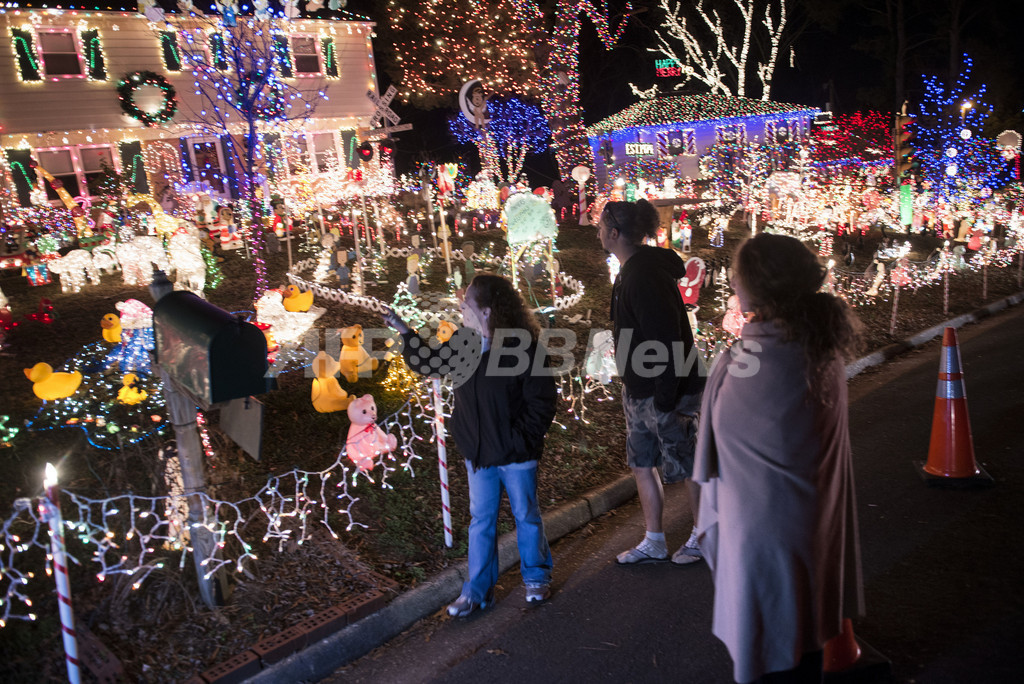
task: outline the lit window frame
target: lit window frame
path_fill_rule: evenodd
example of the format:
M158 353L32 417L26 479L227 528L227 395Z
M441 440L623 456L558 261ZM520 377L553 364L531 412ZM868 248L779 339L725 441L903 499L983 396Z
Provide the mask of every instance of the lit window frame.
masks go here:
M77 183L79 191L77 195L72 194L73 198L83 197L94 200L102 196L88 194L89 188L87 174L97 173L93 171L86 171L82 159L81 150L90 149L107 149L115 173L121 174L120 161L115 145L107 143L91 143L80 145L64 145L41 148L33 148L32 153L33 157L41 167L56 178L74 175ZM43 162L43 157L41 153L51 153L69 151L73 173L65 173L57 174ZM63 202L58 198L50 198L47 190L50 186L48 181L41 174L37 174L37 187L47 194L47 202L55 206L62 206Z
M289 56L291 63L292 74L291 78L312 78L324 76L324 60L321 51L320 37L318 34L302 33L294 33L288 35L288 44ZM313 50L313 54L303 53L300 55L306 57L315 56L317 60L317 71L301 71L299 68L299 54L296 50L295 39L306 39L312 42Z
M56 26L44 27L35 27L36 35L36 41L35 50L38 58L41 75L44 80L58 81L66 79L88 79L88 71L81 39L78 31L71 27L60 27ZM66 34L71 36L74 47L80 73L74 74L50 74L46 66L45 58L48 53L43 48L43 35ZM71 54L69 53L57 53L52 52L48 54Z

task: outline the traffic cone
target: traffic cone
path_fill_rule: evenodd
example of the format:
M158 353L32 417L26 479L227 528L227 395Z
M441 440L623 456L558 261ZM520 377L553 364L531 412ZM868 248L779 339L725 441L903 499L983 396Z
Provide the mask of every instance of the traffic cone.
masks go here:
M841 625L841 632L825 643L823 653L823 664L824 684L873 684L892 681L892 663L883 655L871 646L855 636L850 618L843 618Z
M921 468L922 474L929 483L947 481L958 484L973 483L991 483L992 478L976 464L962 373L961 358L955 328L947 327L944 332L928 459Z
M830 673L844 671L853 666L861 656L861 649L854 635L851 618L843 618L840 634L827 641L824 646L823 663L823 670Z

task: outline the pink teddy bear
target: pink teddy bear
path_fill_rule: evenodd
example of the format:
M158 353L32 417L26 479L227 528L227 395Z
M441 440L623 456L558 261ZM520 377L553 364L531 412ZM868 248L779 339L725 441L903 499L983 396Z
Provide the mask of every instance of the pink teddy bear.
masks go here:
M374 399L369 393L352 400L348 407L347 412L351 422L346 443L347 457L361 470L370 470L379 455L393 451L397 446L397 438L385 432L376 425L377 410Z

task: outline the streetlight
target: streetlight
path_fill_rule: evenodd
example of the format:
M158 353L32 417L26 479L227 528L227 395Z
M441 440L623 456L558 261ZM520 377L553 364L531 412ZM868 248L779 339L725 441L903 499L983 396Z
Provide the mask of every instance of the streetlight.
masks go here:
M965 118L967 111L973 106L971 102L966 101L960 106L961 118L961 127L963 128L965 122Z

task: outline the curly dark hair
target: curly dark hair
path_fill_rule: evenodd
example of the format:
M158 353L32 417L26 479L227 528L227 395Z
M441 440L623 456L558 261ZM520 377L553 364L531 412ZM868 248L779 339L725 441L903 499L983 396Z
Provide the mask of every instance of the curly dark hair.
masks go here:
M607 203L603 210L601 218L609 227L617 230L628 238L631 243L639 244L646 238L655 238L660 219L657 210L649 201L641 198L635 202L613 201Z
M479 308L490 308L491 312L488 322L489 332L493 335L497 329L525 329L529 334L533 341L537 341L540 334L540 326L519 293L508 279L492 273L477 273L467 289L467 296L472 291L474 301Z
M756 317L761 320L773 321L782 328L785 340L797 342L803 347L808 366L807 383L812 395L820 401L829 401L823 394L828 384L823 382L829 366L837 357L850 359L859 351L861 340L861 324L844 300L820 290L827 276L827 269L805 245L795 238L775 234L761 233L748 240L739 249L733 262L733 273L748 295Z

